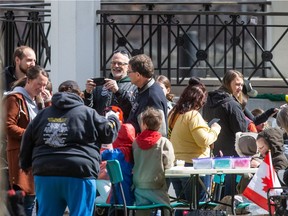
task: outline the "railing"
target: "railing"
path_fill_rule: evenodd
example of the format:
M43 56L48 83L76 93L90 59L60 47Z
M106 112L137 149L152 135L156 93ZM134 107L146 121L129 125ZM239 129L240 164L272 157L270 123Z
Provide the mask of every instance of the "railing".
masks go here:
M28 45L34 49L37 57L37 63L45 68L51 63L51 56L50 45L48 39L50 31L51 25L50 18L51 16L50 3L16 3L12 4L0 4L0 36L1 46L3 43L4 46L1 52L0 58L0 62L3 67L14 64L12 57L15 48L20 45ZM44 19L48 18L47 21Z
M267 25L267 19L276 16L283 16L283 19L287 19L288 13L272 13L266 12L266 7L272 3L266 1L256 2L204 3L200 2L196 3L134 3L102 3L102 9L96 12L102 17L98 24L101 28L101 68L105 77L110 71L110 62L113 50L120 49L126 49L133 55L140 53L151 55L155 66L156 74L163 74L169 77L173 85L184 85L184 80L192 75L202 77L215 77L220 81L226 70L236 69L242 72L249 80L253 77L268 77L272 71L276 71L286 85L288 84L281 70L274 61L273 56L276 47L285 45L283 38L287 35L288 27L288 20L286 25ZM272 45L267 46L267 33L280 28L283 32ZM116 10L111 10L114 6L118 5Z
M181 2L169 3L159 2L155 3L119 2L107 2L101 2L101 10L96 10L101 20L96 24L100 27L101 61L101 69L103 76L107 76L110 71L110 61L113 50L120 49L126 49L133 55L140 53L145 53L152 57L155 66L156 74L163 74L169 77L173 85L185 85L184 80L192 75L206 78L213 77L220 81L226 71L230 69L236 69L242 72L249 79L257 77L265 78L276 72L283 81L284 85L288 87L288 83L283 74L285 69L278 65L273 57L278 47L285 47L284 38L287 37L288 25L275 25L267 24L270 18L282 16L287 21L288 13L272 13L266 11L267 6L272 4L266 1L240 2L211 3L207 2ZM29 45L36 51L37 63L46 68L51 62L51 48L48 40L51 26L51 19L50 3L39 3L0 4L0 63L2 67L13 64L12 55L16 46L23 44ZM278 38L271 44L267 45L267 33L275 30L281 32Z

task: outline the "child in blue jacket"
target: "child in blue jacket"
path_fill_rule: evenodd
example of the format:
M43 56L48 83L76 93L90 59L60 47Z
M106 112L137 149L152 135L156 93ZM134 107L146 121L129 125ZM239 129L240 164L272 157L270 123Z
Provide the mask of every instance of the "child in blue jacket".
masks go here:
M119 161L122 170L123 180L122 184L126 200L127 205L133 205L135 200L134 196L134 192L132 189L133 180L132 179L133 158L132 151L132 144L135 138L136 133L134 128L132 124L127 123L122 124L117 137L113 144L113 149L108 149L102 152L102 160L113 160L115 159ZM120 188L116 188L117 192L117 197L118 203L123 203L120 191L117 190ZM113 195L110 202L112 203L114 200Z

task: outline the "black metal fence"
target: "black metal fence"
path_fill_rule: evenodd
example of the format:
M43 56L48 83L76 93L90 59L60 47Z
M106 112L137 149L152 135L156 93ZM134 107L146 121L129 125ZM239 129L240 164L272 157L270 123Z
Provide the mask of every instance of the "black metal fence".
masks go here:
M281 70L274 61L273 56L276 47L288 45L283 40L287 33L288 25L267 25L267 19L277 16L282 16L286 20L288 13L272 13L266 12L266 7L272 3L266 1L248 2L233 2L228 3L204 3L200 2L188 3L122 3L115 6L115 3L102 3L102 9L96 12L101 16L101 21L97 24L101 26L101 67L104 75L109 72L111 53L116 49L126 49L133 55L140 53L144 53L151 56L155 65L156 73L168 76L174 85L182 85L185 78L193 76L206 77L217 77L220 81L226 70L236 69L242 72L249 80L253 77L270 77L274 70L288 86L288 84ZM267 33L277 29L283 32L277 40L269 48L267 44Z
M126 49L133 55L144 53L152 57L155 66L156 74L162 74L168 76L174 85L184 85L184 79L191 76L208 77L215 77L220 81L226 70L236 69L242 72L249 80L253 77L271 77L272 72L278 74L288 87L288 83L283 74L285 69L276 64L273 57L277 48L287 46L283 39L287 37L288 25L288 13L275 13L267 12L267 8L272 3L265 1L220 3L197 2L191 3L186 2L164 3L151 3L121 2L115 3L107 2L101 2L101 10L96 11L100 18L100 22L96 23L100 28L101 60L101 71L106 77L110 70L110 62L113 51L117 49ZM50 3L36 3L0 4L0 43L3 47L0 51L0 61L3 67L12 64L12 54L16 46L23 44L29 45L36 51L37 63L46 68L50 64L51 48L48 40L51 26L51 14ZM287 25L268 24L269 19L280 16L287 21ZM267 33L276 30L280 33L279 37L267 45Z
M20 45L28 45L34 49L37 57L37 63L45 68L51 63L50 56L51 52L51 48L48 39L50 31L51 26L51 22L50 18L51 16L50 3L42 3L37 2L35 3L22 3L0 4L0 41L3 46L0 56L0 61L3 67L14 64L12 57L15 48Z

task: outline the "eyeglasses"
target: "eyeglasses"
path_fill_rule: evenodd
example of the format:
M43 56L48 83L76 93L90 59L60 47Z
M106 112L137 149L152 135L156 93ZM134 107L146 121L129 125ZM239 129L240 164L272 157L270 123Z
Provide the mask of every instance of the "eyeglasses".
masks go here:
M131 58L130 53L126 50L115 50L113 53L113 54L120 53L127 56L129 59Z
M111 63L112 65L116 65L116 63L119 67L120 66L128 65L128 63L124 62L112 61Z
M128 74L132 73L136 73L137 72L133 71L128 70L127 73Z

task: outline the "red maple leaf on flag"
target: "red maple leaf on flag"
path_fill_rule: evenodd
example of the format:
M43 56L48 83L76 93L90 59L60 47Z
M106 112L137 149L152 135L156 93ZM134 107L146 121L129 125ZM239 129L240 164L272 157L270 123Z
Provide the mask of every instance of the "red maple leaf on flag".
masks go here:
M281 186L274 169L272 163L271 154L270 150L260 165L257 171L254 176L251 180L246 188L243 192L243 195L262 208L268 211L269 211L270 215L275 212L275 207L270 205L271 209L269 209L267 195L269 189L270 189L269 194L272 195L280 195L282 191L282 189L275 189L276 187L280 188ZM270 199L270 204L272 204L271 200Z
M262 178L263 188L263 192L264 190L267 194L269 188L273 188L273 183L269 177L268 179L267 175L265 178Z

